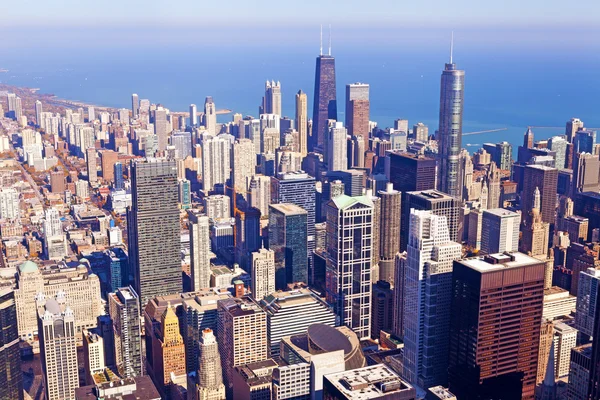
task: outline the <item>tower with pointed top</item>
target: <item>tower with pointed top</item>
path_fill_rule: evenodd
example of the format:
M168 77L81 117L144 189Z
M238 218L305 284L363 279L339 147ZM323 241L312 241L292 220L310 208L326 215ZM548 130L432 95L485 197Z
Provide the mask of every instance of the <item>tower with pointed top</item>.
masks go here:
M202 331L202 337L200 342L199 363L197 374L196 398L199 400L220 400L225 399L225 389L218 346L217 342L212 330L207 328ZM187 390L192 390L189 386Z
M439 176L438 183L440 190L456 198L460 198L462 193L462 178L459 156L461 150L464 89L464 70L458 70L456 65L453 61L453 41L452 39L450 58L450 62L446 64L441 79L440 102L438 140L438 172Z
M169 303L161 318L161 327L159 340L160 344L160 349L159 364L154 372L155 383L159 385L159 389L164 395L168 391L168 387L172 382L172 376L181 376L186 374L185 349L185 345L182 336L180 332L179 319L170 303Z
M281 95L281 85L279 81L268 81L267 79L265 86L265 96L263 97L263 101L262 110L261 114L274 114L282 116Z
M309 143L309 151L313 151L317 149L323 150L327 143L325 143L328 129L328 120L337 120L336 82L335 73L335 59L331 55L331 32L330 37L328 54L324 55L322 49L322 29L321 31L321 49L319 57L316 59L315 82L313 109L313 119L312 134Z

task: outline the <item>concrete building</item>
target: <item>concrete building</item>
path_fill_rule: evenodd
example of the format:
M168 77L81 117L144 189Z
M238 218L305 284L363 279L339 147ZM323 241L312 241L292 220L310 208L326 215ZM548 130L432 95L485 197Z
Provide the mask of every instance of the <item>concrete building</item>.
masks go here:
M582 192L598 192L600 189L600 164L599 156L588 153L576 153L574 157L573 167L572 192L571 197L575 197L576 194Z
M260 300L275 292L275 253L273 250L269 250L262 248L257 251L252 253L252 270L251 275L252 279L251 284L252 295L255 299Z
M330 127L327 134L327 167L328 171L339 171L348 169L348 161L346 145L348 132L341 122L336 122L334 126Z
M132 378L143 374L142 363L141 345L140 308L140 299L132 286L119 288L116 292L109 294L108 299L109 314L113 324L113 330L115 349L115 362L119 372L122 377Z
M307 102L307 95L301 89L295 96L296 113L295 116L297 127L299 144L298 148L300 153L304 158L308 153L308 125Z
M556 197L558 173L558 169L540 165L528 165L524 167L524 173L523 188L521 200L521 208L523 217L525 218L530 215L533 207L536 188L539 190L541 196L539 209L543 222L553 224L555 219Z
M393 284L394 280L395 260L396 255L400 250L401 193L393 188L393 183L387 183L386 190L380 190L377 195L381 198L380 225L379 274L379 279Z
M488 254L501 253L506 251L510 252L514 252L518 250L519 238L519 230L521 219L521 214L501 208L494 208L496 209L484 210L482 214L481 239L481 251Z
M188 392L192 395L191 400L220 400L225 399L226 394L221 365L221 359L217 342L211 328L205 328L202 333L199 349L199 366L196 372L196 381L188 384Z
M213 136L217 134L217 126L216 107L212 97L208 96L205 100L204 107L203 124L208 133Z
M203 200L204 202L204 213L212 220L227 219L232 217L230 205L230 200L231 200L229 196L214 194L216 195L205 196Z
M577 345L577 330L563 322L558 321L554 323L554 339L553 337L555 354L555 377L556 379L568 376L570 367L571 350Z
M232 172L233 170L232 182L235 192L247 200L247 188L248 179L252 177L255 173L256 167L256 156L254 152L254 145L250 139L240 139L233 144Z
M226 184L231 174L230 170L231 162L230 158L231 146L231 142L228 138L220 136L204 138L201 143L202 151L202 180L204 193L208 194L213 191L216 184Z
M210 247L210 225L208 216L202 215L190 210L188 211L190 242L190 272L192 284L192 290L197 291L201 289L210 287L210 274L211 276L210 263L211 256Z
M94 384L94 374L103 373L106 367L104 349L104 342L102 336L93 331L83 330L83 350L84 358L85 380L88 385Z
M329 304L333 305L334 310L341 323L353 329L361 339L369 337L371 332L371 282L373 242L372 237L375 222L374 217L374 203L369 196L352 197L343 195L330 200L326 207L326 218L328 227L326 242L327 249L326 269L328 278L326 284L326 297Z
M4 187L0 189L0 218L5 219L15 219L20 217L20 205L19 194L14 188L10 187Z
M271 197L271 177L263 175L254 175L248 179L248 187L247 200L250 206L259 209L262 217L267 218L269 215L269 208Z

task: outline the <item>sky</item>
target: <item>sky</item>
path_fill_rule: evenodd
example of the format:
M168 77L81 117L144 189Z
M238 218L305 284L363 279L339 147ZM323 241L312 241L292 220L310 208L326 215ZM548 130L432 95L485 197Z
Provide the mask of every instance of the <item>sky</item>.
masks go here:
M318 26L324 23L327 38L328 24L332 25L333 42L338 45L370 43L374 46L436 42L455 30L457 39L466 45L522 45L580 47L594 45L600 32L597 22L600 18L600 2L596 0L579 0L575 2L560 0L504 0L500 1L462 0L422 0L418 1L382 0L253 0L178 0L106 0L99 2L76 0L20 0L3 7L0 16L0 31L3 46L10 48L42 46L59 42L61 46L98 45L146 46L187 42L191 44L224 45L233 42L250 46L270 44L280 45L313 43L318 41Z

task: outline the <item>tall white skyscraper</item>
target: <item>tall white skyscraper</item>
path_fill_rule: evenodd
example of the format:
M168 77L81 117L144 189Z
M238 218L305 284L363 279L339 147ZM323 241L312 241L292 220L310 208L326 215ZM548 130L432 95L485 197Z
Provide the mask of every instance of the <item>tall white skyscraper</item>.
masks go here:
M197 125L197 108L196 104L190 104L189 108L190 118L190 126L193 127Z
M327 158L328 170L333 171L348 170L347 147L346 143L347 141L347 131L342 122L336 122L334 127L329 128L327 144L328 145Z
M14 188L6 187L0 189L0 218L7 219L11 219L18 218L20 214L19 211L19 194Z
M261 109L261 113L274 114L282 116L281 95L281 85L279 81L266 81L265 88L265 95L263 99L263 104Z
M95 110L94 107L90 106L88 108L88 121L91 122L95 120L96 118L95 114Z
M426 388L446 382L447 377L450 313L452 294L452 277L453 261L461 258L461 245L451 241L446 217L436 215L427 210L416 210L411 210L403 292L404 296L404 376L413 384Z
M190 240L190 249L191 265L190 265L192 285L192 291L197 291L201 289L210 287L210 278L211 274L210 263L210 228L209 217L197 214L192 211L188 211Z
M362 196L352 197L345 195L341 195L330 200L326 206L327 235L326 240L327 257L326 262L326 295L328 303L333 305L335 312L341 323L351 328L362 339L370 336L371 326L371 280L372 264L373 238L374 221L374 204L370 196Z
M487 254L501 253L506 251L510 252L514 252L518 251L519 239L519 230L521 219L521 214L501 208L497 208L483 211L481 233L481 251Z
M275 292L275 254L273 250L269 250L262 248L257 251L252 253L252 270L251 274L252 278L251 283L252 295L256 300L260 300Z
M161 107L155 110L154 127L155 134L157 137L158 143L157 150L163 152L165 151L168 143L169 123L167 119L168 110Z
M42 102L38 100L36 100L34 108L35 108L36 121L36 125L39 126L41 126L42 116L43 109Z
M249 179L248 188L248 197L247 199L251 207L254 207L260 210L262 216L268 217L269 213L269 207L271 200L271 180L269 176L261 175L254 175Z
M298 148L303 157L307 155L308 127L307 100L307 95L301 90L295 95L296 115L296 120L298 135Z
M249 139L240 139L233 144L233 159L231 160L233 173L233 186L237 194L240 194L247 199L246 193L247 189L247 182L249 178L255 174L256 166L256 155L254 152L254 143Z
M46 399L52 400L75 399L75 389L79 387L79 375L77 358L75 317L73 312L66 304L64 293L59 293L56 298L46 298L40 292L35 300L38 311L38 333L40 341L41 358L45 381Z
M206 129L211 135L215 135L217 133L216 128L217 122L216 111L216 107L212 97L208 96L205 100L204 109L204 118L203 122Z
M225 184L230 177L230 157L231 141L227 138L220 136L214 137L210 137L202 141L201 145L202 149L202 169L203 189L206 194L214 189L215 184Z
M139 113L140 106L139 97L136 93L132 94L132 115L133 119L136 119L138 117Z
M44 233L47 238L57 236L59 236L63 234L59 213L57 209L53 207L45 209L44 229Z

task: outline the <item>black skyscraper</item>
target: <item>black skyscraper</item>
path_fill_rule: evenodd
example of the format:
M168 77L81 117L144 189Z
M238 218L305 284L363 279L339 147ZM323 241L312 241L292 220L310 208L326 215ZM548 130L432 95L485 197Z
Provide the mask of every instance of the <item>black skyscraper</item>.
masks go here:
M316 60L315 84L313 108L313 117L312 134L309 141L309 151L313 151L318 146L323 152L326 145L324 141L326 136L325 132L328 125L328 119L337 120L336 86L335 71L335 59L331 55L331 46L329 46L329 51L327 55L323 55L321 45L321 54Z
M14 293L11 289L0 289L0 399L23 399L23 379L21 369L21 364L17 320L16 307Z

